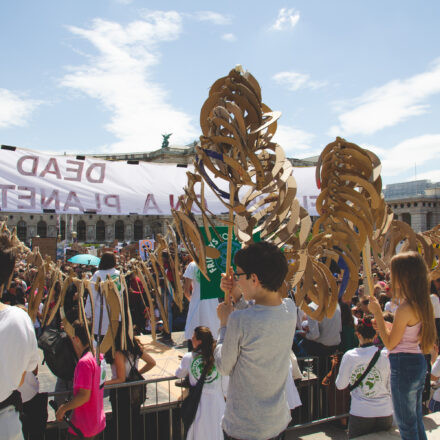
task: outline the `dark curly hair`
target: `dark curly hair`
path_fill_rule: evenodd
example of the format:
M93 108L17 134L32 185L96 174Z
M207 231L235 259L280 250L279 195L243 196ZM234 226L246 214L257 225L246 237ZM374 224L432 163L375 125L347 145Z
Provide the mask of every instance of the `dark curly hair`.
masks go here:
M197 340L201 341L201 344L193 351L196 353L200 353L202 356L206 370L208 374L211 372L214 365L214 350L216 346L216 341L215 341L209 328L204 326L199 326L194 329L194 333Z

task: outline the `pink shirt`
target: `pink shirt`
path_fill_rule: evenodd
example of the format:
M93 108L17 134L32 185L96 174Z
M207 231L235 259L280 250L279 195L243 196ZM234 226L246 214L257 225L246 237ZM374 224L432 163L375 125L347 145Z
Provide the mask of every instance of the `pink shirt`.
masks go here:
M91 352L87 352L78 362L74 372L73 391L74 396L78 393L79 389L83 389L92 390L89 401L74 410L71 420L74 425L79 428L85 437L89 437L94 436L104 430L105 426L105 415L103 407L103 397L104 389L100 387L100 381L101 369ZM75 433L69 427L69 432Z
M411 326L406 326L402 339L399 343L394 349L389 352L392 353L398 353L402 352L405 353L409 353L420 354L421 350L419 346L419 336L421 328L421 321L415 325L410 327Z

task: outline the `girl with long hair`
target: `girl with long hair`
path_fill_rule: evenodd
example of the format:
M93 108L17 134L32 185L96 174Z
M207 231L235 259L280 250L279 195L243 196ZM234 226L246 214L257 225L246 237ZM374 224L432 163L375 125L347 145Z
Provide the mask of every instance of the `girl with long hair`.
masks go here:
M122 325L120 324L115 339L115 352L113 356L111 348L105 355L106 362L111 365L112 378L104 383L107 385L124 383L129 375L132 367L138 369L138 362L140 358L146 363L139 371L140 375L152 369L156 364L155 360L141 347L136 338L130 339L128 331L125 332L126 342L125 350L121 348L121 333ZM131 440L142 438L141 427L142 423L140 415L140 406L131 405L130 400L130 391L129 387L110 389L110 400L112 408L112 421L113 427L112 431L115 435L115 438L127 438Z
M432 305L429 295L428 270L425 261L419 253L411 251L399 254L393 257L391 261L391 278L393 297L400 300L400 304L396 310L393 324L385 323L379 303L374 297L370 298L369 309L374 315L378 332L385 346L388 350L391 369L391 390L395 417L403 440L427 440L422 418L422 396L427 370L427 364L424 354L429 354L436 341L437 336Z
M225 403L224 396L227 389L223 390L222 377L216 367L214 359L214 351L216 343L208 327L199 326L194 329L192 339L193 351L185 354L181 361L181 363L175 374L177 377L182 378L189 376L190 385L195 386L197 382L201 377L204 370L206 369L206 376L200 400L195 419L188 431L186 440L223 440L223 434L221 426L221 422L225 408Z

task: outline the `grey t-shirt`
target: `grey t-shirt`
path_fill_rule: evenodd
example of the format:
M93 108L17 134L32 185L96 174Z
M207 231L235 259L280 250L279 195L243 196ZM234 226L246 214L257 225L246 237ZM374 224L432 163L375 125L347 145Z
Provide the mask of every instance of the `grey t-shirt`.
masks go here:
M280 306L270 306L254 305L246 309L234 311L229 317L227 326L220 329L216 348L214 354L217 366L222 375L229 375L230 379L225 412L222 423L223 430L233 438L252 440L263 440L276 436L286 428L291 418L286 398L285 387L289 366L289 356L292 345L296 323L296 307L292 300L285 298Z

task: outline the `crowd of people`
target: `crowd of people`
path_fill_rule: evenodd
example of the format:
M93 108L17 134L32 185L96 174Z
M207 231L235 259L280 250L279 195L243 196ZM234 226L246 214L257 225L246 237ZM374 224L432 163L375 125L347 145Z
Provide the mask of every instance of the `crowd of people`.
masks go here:
M240 250L234 256L235 272L222 276L221 287L227 300L200 300L200 272L194 262L182 254L184 302L183 312L179 310L163 283L163 306L167 311L169 326L165 333L158 308L150 311L142 284L131 268L132 261L114 253L104 253L98 268L66 264L61 268L66 272L74 270L78 276L95 280L124 275L128 289L125 322L131 317L134 331L119 323L115 337L115 348L99 355L97 349L110 324L107 311L93 282L87 295L94 298L94 328L86 328L87 324L78 319L78 296L74 285L68 289L64 302L65 315L75 331L70 339L78 360L71 382L58 377L56 390L74 391L67 402L60 402L55 417L62 421L71 410L69 437L76 438L78 428L86 438L93 438L103 431L106 423L103 405L104 386L125 383L135 370L141 375L155 367L154 356L145 351L137 336L151 331L151 313L155 314L158 333L162 332L162 342L173 345L172 332L184 329L189 348L176 372L177 377L186 378L190 389L201 388L193 416L186 428L187 439L245 439L252 440L283 439L294 408L301 404L294 380L298 378L297 358L316 358L314 374L321 383L332 381L336 392L351 393L347 434L351 439L365 433L389 429L395 420L403 439L426 439L422 418L422 396L428 389L431 363L433 380L440 376L440 360L437 342L440 332L440 275L431 277L422 257L416 252L400 253L392 259L390 272L385 273L373 264L374 293L370 296L366 291L362 271L359 275L359 288L349 304L340 300L333 316L318 322L296 307L293 291L285 299L278 293L284 281L288 267L285 257L276 245L260 241ZM46 291L33 324L26 312L31 286L38 269L28 266L23 257L13 254L7 235L0 237L0 284L6 285L12 280L8 289L3 290L0 305L0 342L2 349L0 368L3 385L0 391L0 422L9 438L42 438L48 413L40 415L34 408L43 406L38 388L38 363L37 340L44 330L41 325L43 306L48 297ZM110 389L112 413L110 432L117 436L142 439L140 403L134 403L129 388ZM429 405L431 412L440 410L439 390L434 393ZM62 331L62 318L57 311L50 327ZM86 316L92 317L91 301L86 299ZM103 376L106 363L111 365L111 378ZM343 275L335 270L338 285L344 284ZM318 307L306 297L311 309ZM49 307L55 307L56 295ZM137 368L141 358L144 366Z

